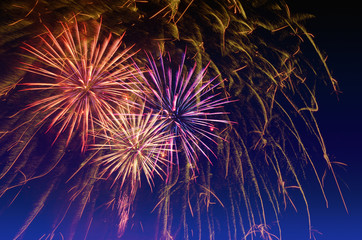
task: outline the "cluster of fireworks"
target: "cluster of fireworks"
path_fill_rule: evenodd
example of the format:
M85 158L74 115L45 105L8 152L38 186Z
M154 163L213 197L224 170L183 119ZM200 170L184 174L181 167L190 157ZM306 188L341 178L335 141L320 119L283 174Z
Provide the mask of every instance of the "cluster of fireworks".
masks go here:
M86 238L92 226L104 224L94 216L97 209L105 209L107 220L117 224L105 226L109 239L121 237L135 213L133 206L142 187L140 182L147 182L151 189L156 189L156 201L153 212L158 212L155 239L194 238L203 239L206 235L211 239L249 239L258 234L265 239L278 239L268 226L271 212L277 222L283 206L289 205L296 209L293 192L297 192L305 204L310 228L311 222L307 198L300 175L304 175L306 165L312 170L328 205L323 188L323 180L309 153L304 139L307 131L320 146L325 162L340 190L331 162L313 113L318 110L313 80L305 72L316 72L304 58L302 45L309 44L335 91L337 86L328 69L323 56L301 23L308 16L292 14L283 1L213 1L132 1L128 0L81 4L72 7L81 14L68 13L68 19L55 26L47 27L38 36L21 45L21 64L16 66L20 76L1 89L0 98L5 110L1 113L0 196L10 196L9 206L15 202L25 186L42 179L46 183L23 225L19 227L15 238L22 238L36 217L43 212L55 211L45 204L53 197L64 195L66 200L55 216L52 224L44 228L42 238L51 239L57 234L67 239ZM8 23L9 30L25 25L38 13L43 12L45 20L51 21L47 13L62 13L69 6L55 5L36 1L23 19ZM280 237L282 228L277 224ZM111 27L112 33L105 31Z
M203 138L215 143L214 138L221 138L214 132L218 123L231 124L221 116L226 114L222 109L230 100L221 97L217 90L220 83L213 84L214 80L205 80L207 67L196 73L196 64L188 72L184 63L187 54L183 54L182 62L175 70L170 67L171 62L164 63L162 52L157 61L148 53L148 65L141 67L130 61L133 55L131 47L121 51L122 37L112 40L112 34L103 41L98 40L102 25L100 23L91 39L85 24L81 29L74 18L74 24L63 23L60 35L56 36L47 28L47 33L39 37L42 47L37 48L28 44L24 47L29 58L36 60L31 63L24 63L24 70L44 77L45 81L20 83L28 87L22 91L39 91L49 95L29 104L21 111L32 110L35 118L40 117L36 125L47 125L47 131L53 128L57 132L53 144L63 133L67 135L66 146L77 132L81 135L81 151L104 151L101 157L88 159L87 164L99 164L101 168L98 178L103 178L105 174L121 184L121 191L124 184L131 185L127 203L120 204L119 209L133 200L137 190L137 186L141 184L141 174L145 174L148 184L152 186L154 173L160 176L169 174L173 165L178 165L181 155L185 157L192 168L196 170L199 152L209 159L207 151L214 154L211 146L206 143ZM124 229L129 209L126 209L127 214L121 214L120 235Z

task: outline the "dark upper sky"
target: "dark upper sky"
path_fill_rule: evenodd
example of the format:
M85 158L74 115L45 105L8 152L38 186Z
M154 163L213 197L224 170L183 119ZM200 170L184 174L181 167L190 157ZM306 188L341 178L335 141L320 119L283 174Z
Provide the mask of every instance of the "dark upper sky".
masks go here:
M341 239L362 239L360 231L362 227L362 129L362 78L361 74L362 64L362 39L361 8L356 1L336 1L317 0L313 1L298 1L298 3L290 4L292 8L299 9L304 12L313 13L316 17L312 20L308 21L307 26L310 32L315 36L315 40L322 51L326 53L328 57L327 62L332 72L333 77L339 81L341 93L336 97L330 87L322 87L317 92L320 110L316 115L331 158L335 161L345 163L349 166L345 168L336 167L336 170L348 208L349 214L345 211L337 190L332 181L326 182L331 186L326 186L329 202L329 209L323 206L314 199L311 204L312 224L315 229L323 233L323 235L316 234L316 239L334 240ZM294 236L295 227L291 226L285 235L285 239L305 239Z

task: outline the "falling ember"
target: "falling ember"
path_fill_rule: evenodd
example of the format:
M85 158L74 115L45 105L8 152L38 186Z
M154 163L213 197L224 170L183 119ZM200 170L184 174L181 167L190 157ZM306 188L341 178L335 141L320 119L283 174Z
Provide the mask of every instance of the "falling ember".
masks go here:
M24 70L41 76L43 81L22 84L31 87L24 90L50 91L51 96L32 102L27 108L34 109L36 114L46 114L40 122L50 121L48 129L58 126L56 140L62 132L68 131L67 145L74 132L79 130L81 135L82 148L84 152L88 141L88 132L94 133L95 129L94 119L103 122L111 121L109 116L113 111L115 106L128 104L128 97L126 93L134 91L129 79L137 73L133 65L126 62L131 58L130 49L121 50L122 36L111 41L111 34L101 42L101 22L91 37L85 24L79 28L76 20L74 24L62 23L62 33L58 37L47 28L46 34L39 36L41 47L26 44L24 48L28 53L29 58L34 58L35 62L31 64L25 63Z

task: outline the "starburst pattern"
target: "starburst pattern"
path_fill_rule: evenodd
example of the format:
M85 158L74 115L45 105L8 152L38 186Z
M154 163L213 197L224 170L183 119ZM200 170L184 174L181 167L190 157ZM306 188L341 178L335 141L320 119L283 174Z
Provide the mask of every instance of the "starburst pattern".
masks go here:
M173 136L168 133L161 130L165 123L160 118L158 114L149 113L145 113L143 106L138 114L120 109L113 116L112 121L106 124L100 123L106 133L101 133L96 135L97 138L103 141L103 143L91 145L94 150L103 150L107 152L93 161L102 167L100 174L100 178L113 176L113 184L120 181L120 188L121 188L118 206L119 221L118 228L118 235L122 235L129 218L130 207L135 197L138 188L141 184L141 174L144 174L149 185L152 187L153 183L153 176L156 174L162 178L163 172L162 167L166 165L168 160L166 159L168 152L173 151L169 147L168 143ZM125 183L128 186L124 187Z
M166 157L168 152L171 151L167 144L172 137L170 134L161 130L165 123L161 120L158 114L148 113L144 113L143 107L140 113L128 113L121 109L113 116L112 122L106 123L102 123L102 128L107 133L100 133L95 136L104 141L104 143L91 145L93 149L97 150L104 149L109 149L109 152L94 160L104 168L101 174L102 178L106 173L108 177L113 174L114 182L121 181L122 186L128 179L134 187L141 183L141 173L144 173L149 184L152 185L152 178L154 174L162 176L162 165L166 165L167 161Z
M76 20L72 26L62 22L62 33L56 37L48 28L45 36L39 36L43 47L39 48L28 44L23 48L29 53L31 58L35 58L35 63L29 64L25 63L25 70L45 77L48 81L23 84L32 87L25 90L35 90L52 91L51 95L32 103L27 107L36 109L36 113L44 112L46 114L42 121L51 118L49 129L59 124L59 129L56 138L63 132L68 129L68 144L74 131L80 128L82 139L82 149L84 150L88 140L88 132L95 132L94 119L104 122L111 120L108 115L112 113L115 105L121 105L128 104L127 93L132 90L132 83L127 81L137 72L127 60L133 55L129 53L130 48L121 51L122 36L111 41L112 35L100 42L101 23L92 35L92 39L88 38L89 33L85 25L80 29Z
M189 163L194 165L197 161L197 155L200 151L206 158L210 160L207 151L215 155L212 149L205 140L216 143L215 139L222 139L218 134L213 132L217 129L216 124L220 123L227 124L231 122L222 118L228 114L223 110L223 106L231 101L226 98L220 97L221 93L215 93L221 82L216 83L215 78L206 81L207 67L198 72L196 63L185 73L184 66L186 56L186 52L182 57L182 61L176 71L165 64L162 55L160 58L160 68L152 55L148 54L149 68L148 74L144 76L145 84L148 89L144 92L151 92L145 98L150 108L157 110L162 112L162 117L168 125L163 128L175 136L170 143L171 148L178 152L183 151ZM179 162L179 158L177 154L177 162ZM167 64L171 64L170 60Z

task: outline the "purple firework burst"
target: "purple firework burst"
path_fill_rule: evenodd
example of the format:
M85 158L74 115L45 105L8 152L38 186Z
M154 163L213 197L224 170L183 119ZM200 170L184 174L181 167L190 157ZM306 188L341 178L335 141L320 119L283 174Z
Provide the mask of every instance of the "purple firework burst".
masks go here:
M207 151L217 156L208 144L206 140L216 143L215 139L223 139L215 132L217 123L230 124L230 122L224 118L227 113L223 110L223 106L231 101L225 97L221 97L221 92L215 93L218 86L223 82L216 82L216 77L209 80L205 79L208 66L197 72L197 65L195 61L194 66L186 71L185 62L186 54L183 55L181 62L175 71L170 67L171 59L165 64L162 55L159 60L160 66L151 54L147 54L149 63L147 75L143 75L148 94L145 98L145 100L150 108L161 112L161 115L167 124L163 129L169 132L174 136L169 143L171 148L175 151L179 153L183 151L190 165L196 167L198 151L210 161ZM179 164L179 154L176 155L177 164ZM171 153L170 162L172 163L173 153Z

